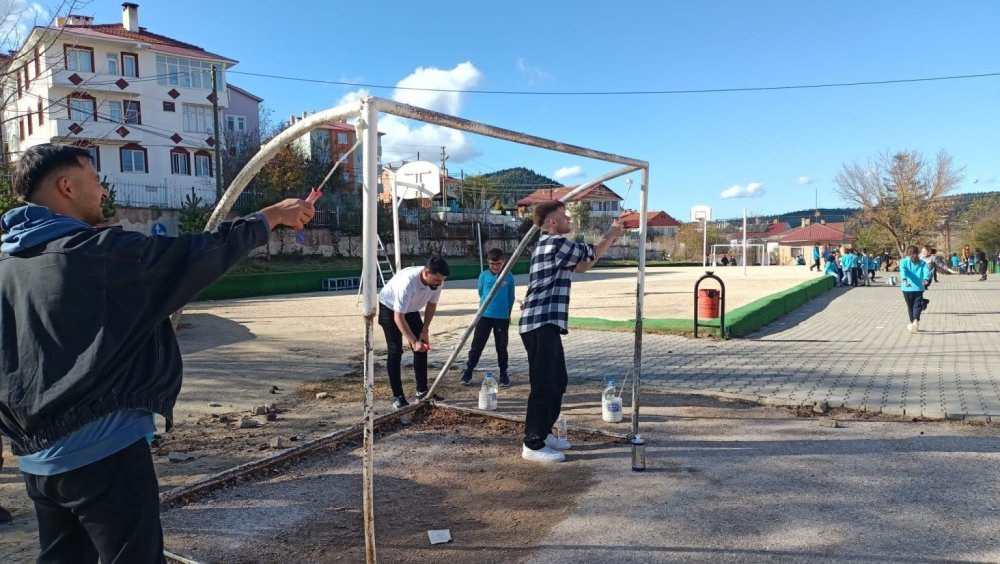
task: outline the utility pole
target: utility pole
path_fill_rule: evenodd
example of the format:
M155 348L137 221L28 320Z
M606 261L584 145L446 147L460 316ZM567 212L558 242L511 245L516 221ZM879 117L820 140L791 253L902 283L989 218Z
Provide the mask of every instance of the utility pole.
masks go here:
M446 165L446 161L448 157L445 146L441 146L441 173L442 177L441 182L441 189L442 207L447 207L447 192L448 194L447 185L448 175Z
M220 149L222 144L220 134L220 128L218 94L217 66L213 64L211 68L212 99L213 115L213 132L215 155L215 171L217 194L217 199L222 197L223 193L223 184Z

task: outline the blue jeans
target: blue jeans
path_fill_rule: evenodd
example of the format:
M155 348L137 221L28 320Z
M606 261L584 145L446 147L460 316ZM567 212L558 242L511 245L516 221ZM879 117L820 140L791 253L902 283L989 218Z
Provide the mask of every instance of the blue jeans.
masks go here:
M915 292L904 292L903 293L904 300L906 301L910 322L919 321L920 319L920 315L924 307L923 295L923 291Z

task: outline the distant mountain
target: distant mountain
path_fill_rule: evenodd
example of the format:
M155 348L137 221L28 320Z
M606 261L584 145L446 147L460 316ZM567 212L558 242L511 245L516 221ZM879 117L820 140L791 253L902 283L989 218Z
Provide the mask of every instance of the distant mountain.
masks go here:
M551 186L563 186L558 182L545 176L539 174L525 167L515 167L484 174L482 176L493 184L501 188L516 188L519 193L527 189L536 189Z

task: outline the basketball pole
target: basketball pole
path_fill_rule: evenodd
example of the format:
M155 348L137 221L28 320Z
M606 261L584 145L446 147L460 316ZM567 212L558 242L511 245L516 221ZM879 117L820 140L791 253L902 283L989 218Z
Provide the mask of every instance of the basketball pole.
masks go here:
M745 206L743 209L743 239L742 243L743 253L743 273L744 277L747 277L748 250L747 245L747 209Z

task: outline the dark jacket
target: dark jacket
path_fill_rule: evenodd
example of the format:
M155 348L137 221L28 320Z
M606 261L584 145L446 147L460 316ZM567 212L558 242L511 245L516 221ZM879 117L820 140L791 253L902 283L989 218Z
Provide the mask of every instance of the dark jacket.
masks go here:
M161 414L172 425L172 411L181 386L182 366L179 346L168 318L247 255L250 250L267 242L270 228L259 214L224 224L214 233L183 235L177 238L148 236L115 228L94 228L78 231L11 254L0 255L0 431L12 440L12 451L18 455L38 451L84 425L118 410L139 409Z

